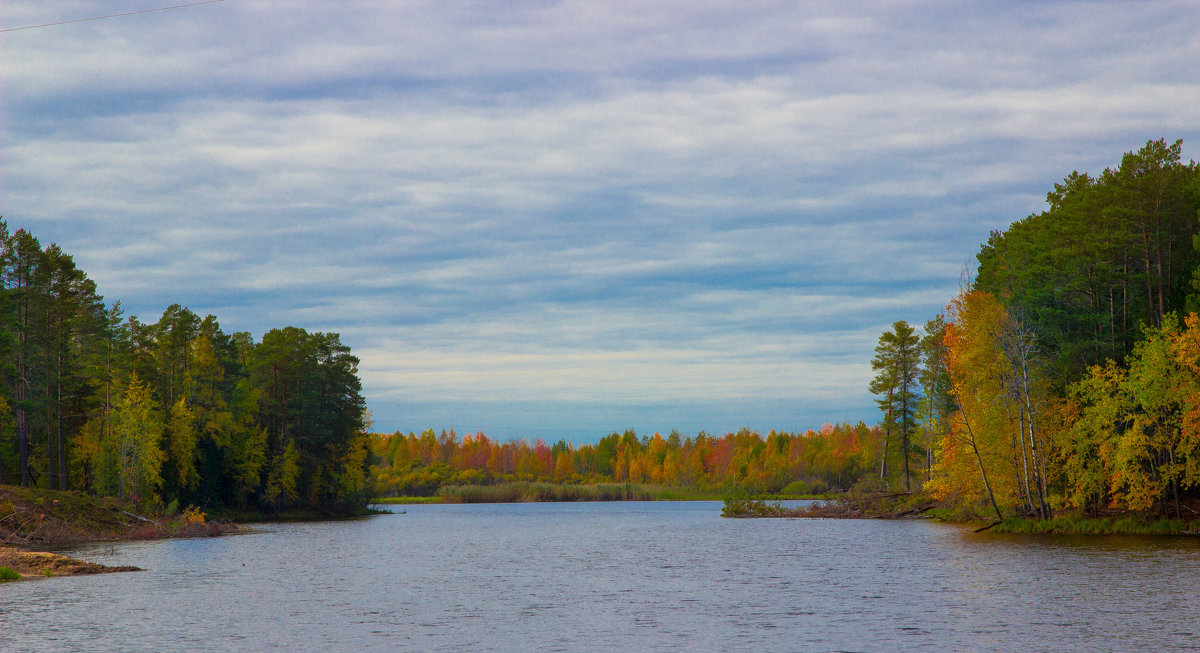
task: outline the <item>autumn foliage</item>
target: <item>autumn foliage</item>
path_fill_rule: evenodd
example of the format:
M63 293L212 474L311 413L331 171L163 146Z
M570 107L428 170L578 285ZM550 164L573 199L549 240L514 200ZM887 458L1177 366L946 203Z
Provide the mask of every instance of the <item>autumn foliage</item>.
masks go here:
M1049 519L1062 510L1099 514L1128 513L1193 520L1200 512L1200 316L1200 165L1180 162L1180 142L1151 141L1141 150L1125 154L1119 167L1095 177L1073 172L1047 196L1049 210L1014 223L1006 232L994 232L979 254L979 276L950 301L940 323L939 349L927 348L924 366L944 369L948 383L943 393L926 392L926 429L938 434L928 452L931 472L924 488L944 503L998 517L1021 516Z
M480 432L460 438L452 431L381 435L373 437L374 478L378 491L386 495L433 495L444 485L487 484L511 481L543 481L561 483L641 483L715 489L738 486L754 492L781 492L804 493L849 488L865 476L871 476L882 447L882 429L861 424L824 425L820 430L796 434L771 431L764 437L747 429L717 437L701 432L693 437L676 433L638 437L632 430L608 435L594 444L575 445L562 440L551 446L542 441L511 440L501 443Z

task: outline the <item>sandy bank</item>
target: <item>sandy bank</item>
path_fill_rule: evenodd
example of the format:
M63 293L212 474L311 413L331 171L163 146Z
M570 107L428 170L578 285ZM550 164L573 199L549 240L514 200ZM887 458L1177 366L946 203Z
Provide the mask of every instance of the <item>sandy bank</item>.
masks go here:
M133 566L107 566L79 560L55 553L22 550L9 547L0 547L0 567L12 568L24 578L82 575L142 570Z

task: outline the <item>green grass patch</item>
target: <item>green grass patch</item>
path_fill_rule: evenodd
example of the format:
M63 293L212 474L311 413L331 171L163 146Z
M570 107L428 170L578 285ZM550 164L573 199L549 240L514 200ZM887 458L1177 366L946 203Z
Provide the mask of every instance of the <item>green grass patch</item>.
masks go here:
M648 490L653 496L653 500L664 501L720 501L724 497L720 493L693 488L685 487L674 487L668 486L662 487L648 486Z
M0 582L19 580L22 576L12 568L0 566Z
M993 528L992 532L1005 533L1089 535L1171 535L1196 534L1200 529L1200 524L1174 519L1156 519L1148 520L1132 514L1118 517L1089 518L1066 516L1043 520L1019 518L1007 518Z
M398 497L382 497L374 498L369 501L370 504L389 505L433 504L440 504L444 502L441 496L400 496Z

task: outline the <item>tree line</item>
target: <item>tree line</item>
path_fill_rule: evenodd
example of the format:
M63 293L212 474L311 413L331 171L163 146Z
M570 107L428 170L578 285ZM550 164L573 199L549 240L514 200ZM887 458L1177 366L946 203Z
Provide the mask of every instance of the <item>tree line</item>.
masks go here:
M276 511L294 507L327 507L360 503L367 494L369 462L358 361L334 333L311 333L295 327L270 330L257 343L247 332L225 333L212 315L202 317L179 305L170 305L153 325L125 315L118 301L107 307L95 284L57 244L44 247L24 228L12 232L0 218L0 483L99 493L157 502Z
M1200 300L1200 164L1181 162L1181 141L1157 140L1123 156L1119 165L1094 176L1074 171L1047 194L1048 208L991 235L978 254L979 269L938 317L926 323L922 333L900 320L880 337L873 365L876 374L869 388L878 398L885 436L880 475L909 490L914 465L922 486L938 498L965 509L978 508L999 518L1018 515L1046 518L1065 508L1097 513L1129 511L1184 518L1194 517L1200 504ZM889 458L903 470L886 474Z
M380 493L392 496L431 496L443 485L488 484L515 481L546 481L562 483L645 483L713 490L741 487L756 493L781 493L802 494L849 488L865 476L871 476L884 439L880 428L844 423L796 434L771 431L764 437L748 428L716 437L702 431L693 437L674 431L667 435L638 436L633 430L609 434L594 444L577 445L561 440L551 446L539 439L532 443L524 439L499 442L480 432L460 437L453 431L379 435L373 440L373 478Z

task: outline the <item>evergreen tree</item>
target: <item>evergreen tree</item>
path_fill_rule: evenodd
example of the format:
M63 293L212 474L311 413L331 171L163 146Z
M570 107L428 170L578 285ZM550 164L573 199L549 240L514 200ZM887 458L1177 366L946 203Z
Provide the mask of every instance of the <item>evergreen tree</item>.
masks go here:
M896 321L891 330L882 334L875 349L876 355L872 362L872 367L877 373L870 385L870 391L881 397L876 401L885 416L885 430L897 429L900 438L900 450L904 473L906 491L911 491L910 459L913 449L910 437L917 425L916 416L920 394L920 339L913 328L904 321ZM887 443L885 439L881 476L886 474Z

